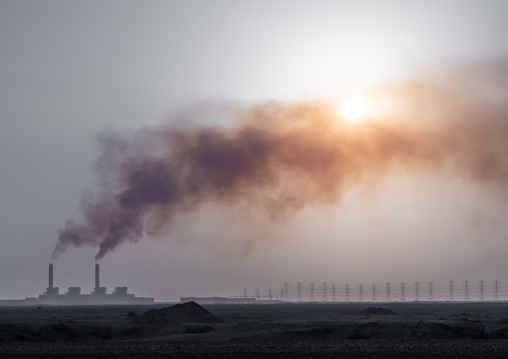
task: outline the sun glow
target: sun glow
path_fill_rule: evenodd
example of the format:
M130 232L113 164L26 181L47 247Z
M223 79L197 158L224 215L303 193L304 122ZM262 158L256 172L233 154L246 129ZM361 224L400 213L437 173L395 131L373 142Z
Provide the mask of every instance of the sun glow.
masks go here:
M340 111L342 116L346 121L351 122L357 122L365 118L366 112L366 106L362 98L358 97L349 97L340 102Z

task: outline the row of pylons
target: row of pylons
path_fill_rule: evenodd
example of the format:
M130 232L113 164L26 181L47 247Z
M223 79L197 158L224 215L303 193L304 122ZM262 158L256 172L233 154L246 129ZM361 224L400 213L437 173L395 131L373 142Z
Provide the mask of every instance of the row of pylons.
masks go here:
M367 286L360 284L356 288L347 283L342 287L324 282L320 288L312 281L307 287L300 282L290 287L288 281L277 291L270 288L265 291L256 288L252 296L259 300L304 301L304 297L311 302L320 301L324 302L331 301L388 301L432 301L436 300L457 301L484 301L489 300L500 301L503 290L498 280L493 281L491 285L482 280L478 281L478 285L474 291L469 280L464 281L462 286L458 286L455 281L451 280L445 285L436 286L434 282L429 282L425 285L415 281L410 287L404 282L395 285L389 282L382 286L374 284ZM250 297L248 290L244 287L242 297Z

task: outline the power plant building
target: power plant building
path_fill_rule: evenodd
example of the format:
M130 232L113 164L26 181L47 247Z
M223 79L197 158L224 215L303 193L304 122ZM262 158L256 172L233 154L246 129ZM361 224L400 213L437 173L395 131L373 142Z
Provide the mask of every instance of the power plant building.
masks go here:
M53 285L53 264L49 263L49 273L48 286L43 294L39 295L35 301L30 300L31 304L66 305L119 305L124 304L128 305L137 304L149 305L154 303L154 298L141 297L137 297L133 294L127 293L128 287L116 287L114 291L110 294L106 294L106 287L100 287L100 271L99 264L95 264L95 287L91 294L81 294L81 287L69 287L65 294L59 294L59 288Z

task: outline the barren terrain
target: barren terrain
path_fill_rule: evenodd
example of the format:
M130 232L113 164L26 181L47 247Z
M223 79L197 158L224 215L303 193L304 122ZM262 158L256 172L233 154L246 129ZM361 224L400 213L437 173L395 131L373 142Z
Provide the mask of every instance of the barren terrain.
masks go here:
M292 358L320 357L355 358L483 358L508 357L508 303L435 303L304 303L300 304L214 305L200 306L192 302L181 305L64 307L16 307L8 306L0 307L0 358L89 358L94 357L163 358L235 357Z

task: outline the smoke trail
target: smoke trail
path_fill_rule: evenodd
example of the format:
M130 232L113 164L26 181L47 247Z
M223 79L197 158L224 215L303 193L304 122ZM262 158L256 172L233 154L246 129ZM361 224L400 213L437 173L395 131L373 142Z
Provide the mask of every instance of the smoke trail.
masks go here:
M506 65L493 68L457 72L435 81L413 81L403 84L385 85L379 93L397 100L394 108L360 124L350 125L342 120L333 106L322 102L296 103L291 104L270 102L236 112L234 125L219 127L200 125L149 129L127 136L106 133L98 138L103 153L94 166L100 189L95 193L86 192L82 197L81 206L84 222L69 221L60 232L52 257L58 256L70 246L90 245L100 247L95 259L100 259L124 242L138 242L143 235L160 236L170 229L174 215L191 212L207 201L229 204L245 199L272 217L289 214L311 203L336 203L343 192L358 184L374 183L396 166L415 174L419 171L443 172L463 176L477 183L505 191L508 187L508 74Z

